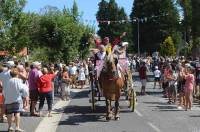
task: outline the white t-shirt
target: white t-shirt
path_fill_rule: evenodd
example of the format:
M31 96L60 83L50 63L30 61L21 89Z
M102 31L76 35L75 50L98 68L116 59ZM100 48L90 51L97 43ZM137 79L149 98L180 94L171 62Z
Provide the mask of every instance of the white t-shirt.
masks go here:
M97 55L98 59L103 60L105 58L106 54L106 52L98 52Z
M160 69L159 71L158 69L154 71L154 76L157 78L159 78L161 75Z
M6 81L8 81L8 86L5 88L3 93L4 93L5 102L3 103L8 104L10 104L15 102L19 102L19 104L22 100L22 97L27 97L28 95L29 94L27 88L28 90L28 86L22 83L21 79L17 78L10 78L12 79Z
M2 81L3 87L3 92L5 88L6 89L8 86L8 80L11 78L10 74L10 70L4 70L4 71L0 73L0 80Z
M77 73L77 68L78 67L74 66L70 68L69 71L70 75L76 75Z

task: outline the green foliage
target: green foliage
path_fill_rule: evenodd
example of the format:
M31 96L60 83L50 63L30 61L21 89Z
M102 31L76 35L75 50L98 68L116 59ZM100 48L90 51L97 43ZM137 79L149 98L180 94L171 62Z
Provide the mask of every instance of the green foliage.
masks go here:
M186 46L180 51L180 55L185 56L191 56L192 54L191 55L192 51L192 46L193 48L192 44L190 44Z
M105 0L101 0L98 5L99 5L99 8L96 15L97 20L102 21L100 20L107 21L121 21L121 24L120 22L114 23L113 22L109 23L99 23L98 28L99 26L98 34L101 38L108 37L110 38L110 42L113 42L115 38L120 36L123 32L128 32L126 33L130 36L125 36L123 39L123 41L127 41L131 44L130 45L132 44L131 33L131 26L129 26L129 23L123 22L120 20L127 20L128 18L124 10L124 8L119 7L115 1L116 0L111 0L108 2Z
M162 56L175 56L176 55L176 51L174 45L174 41L173 43L172 37L167 37L163 43L164 44L161 44L160 48L160 52Z
M177 0L177 2L180 6L182 10L181 10L183 13L182 28L181 27L182 32L186 35L184 35L186 42L190 42L191 38L191 27L192 23L191 25L192 21L192 5L191 0Z
M144 1L138 0L134 0L133 5L132 12L130 16L132 20L133 20L137 18L139 18L139 26L140 42L141 52L154 52L158 50L160 46L160 43L168 36L172 34L178 30L179 24L179 16L178 11L173 2L173 0L142 0ZM137 45L138 37L137 39L138 28L138 19L136 21L132 23L133 31L133 40ZM137 47L134 48L137 49Z
M78 12L78 8L75 2L75 0L72 10L64 8L62 11L55 7L50 6L46 6L41 10L39 14L29 13L24 13L23 8L25 5L25 0L4 0L4 2L0 1L1 2L0 7L0 41L1 45L0 50L4 49L9 51L9 53L14 54L18 52L22 48L26 46L31 53L30 55L32 60L38 60L48 62L54 62L63 61L68 62L76 59L82 50L83 49L79 49L80 42L83 35L89 36L89 32L94 32L94 28L87 26L83 25L79 20L80 16ZM85 48L82 56L87 56L89 48Z
M91 32L93 32L91 28L83 25L76 20L74 18L72 14L66 10L65 9L62 13L57 11L57 9L55 8L50 7L50 13L46 7L45 12L41 17L39 23L39 30L36 37L39 45L45 47L47 47L51 49L48 53L50 54L49 59L50 60L54 62L59 59L64 61L68 63L69 62L77 58L79 54L82 49L79 49L80 42L83 35L84 34L88 34ZM85 55L87 52L82 53ZM83 49L89 51L88 50L90 49ZM54 9L55 11L51 10Z
M198 40L199 42L200 30L200 16L199 18L200 14L200 7L199 9L200 5L200 1L195 0L191 0L192 2L192 29L193 43L194 41L192 50L193 56L199 56L200 52L200 46Z
M75 21L78 21L79 20L79 16L78 7L76 1L74 0L73 6L71 10L72 17L73 17Z
M39 47L41 48L35 48L31 51L29 61L32 62L36 61L45 62L49 62L49 59L47 55L48 55L48 48L44 47L43 48Z
M3 0L5 1L0 1L0 19L1 17L0 26L0 37L1 49L5 49L9 51L14 54L13 47L18 51L20 47L25 45L25 44L29 42L29 40L28 36L26 36L25 29L27 25L26 24L26 19L24 13L22 12L26 2L25 0L17 0L19 1L13 0ZM25 35L23 36L23 38L21 34Z

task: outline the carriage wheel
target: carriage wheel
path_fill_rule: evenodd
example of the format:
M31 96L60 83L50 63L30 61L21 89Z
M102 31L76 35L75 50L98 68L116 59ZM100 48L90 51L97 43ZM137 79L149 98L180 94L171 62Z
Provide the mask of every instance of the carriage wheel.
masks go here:
M131 111L134 112L135 111L136 101L136 94L133 89L131 91L130 104Z

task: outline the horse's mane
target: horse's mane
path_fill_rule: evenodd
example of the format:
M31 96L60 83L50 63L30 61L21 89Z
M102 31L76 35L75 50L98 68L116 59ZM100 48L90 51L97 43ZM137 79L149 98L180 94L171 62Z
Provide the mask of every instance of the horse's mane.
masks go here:
M114 57L112 53L111 53L107 55L106 60L107 62L112 63L114 62Z

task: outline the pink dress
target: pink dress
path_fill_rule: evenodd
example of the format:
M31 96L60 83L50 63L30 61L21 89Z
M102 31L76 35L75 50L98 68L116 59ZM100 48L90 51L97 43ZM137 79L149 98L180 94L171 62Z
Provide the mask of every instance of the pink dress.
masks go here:
M193 91L194 83L194 75L192 74L188 74L187 76L186 74L185 80L186 78L185 88L185 92L189 92Z

